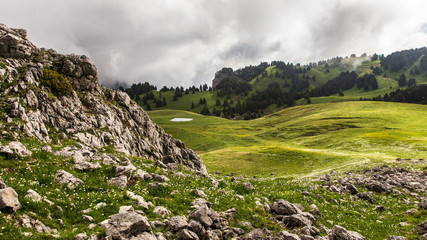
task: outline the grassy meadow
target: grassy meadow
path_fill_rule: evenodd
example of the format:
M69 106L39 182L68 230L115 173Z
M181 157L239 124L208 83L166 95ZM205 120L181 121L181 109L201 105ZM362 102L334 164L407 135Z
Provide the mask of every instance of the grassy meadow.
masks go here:
M398 158L427 158L426 148L427 144L427 106L411 104L378 102L339 102L335 103L311 104L289 108L268 116L248 121L236 121L213 117L202 116L191 112L172 110L161 110L149 112L151 118L173 136L184 141L191 148L200 154L210 172L222 171L248 175L283 177L308 176L315 175L332 170L339 170L350 169L372 163L392 161ZM173 117L194 118L192 122L170 122Z

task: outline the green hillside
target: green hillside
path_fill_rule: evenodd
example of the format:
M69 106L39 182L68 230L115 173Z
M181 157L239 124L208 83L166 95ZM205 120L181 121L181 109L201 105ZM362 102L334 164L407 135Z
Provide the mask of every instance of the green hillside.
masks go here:
M348 169L376 162L385 162L399 158L427 158L426 148L427 144L427 106L421 105L398 103L372 102L342 102L336 103L314 104L294 107L283 110L272 115L249 121L234 121L221 118L204 116L190 112L171 110L163 110L148 112L154 121L175 137L182 140L191 148L199 153L207 166L210 172L218 171L235 172L241 174L267 176L273 173L277 176L306 176L338 169ZM194 118L192 122L170 122L173 117Z
M372 60L368 57L355 57L334 59L326 61L319 65L293 66L295 74L287 77L283 70L277 65L272 65L266 68L264 72L254 77L249 83L252 89L247 96L236 94L220 94L220 91L191 91L186 93L182 93L182 96L174 99L175 91L153 91L154 99L145 100L153 110L168 109L172 109L189 111L200 114L205 105L204 103L200 104L200 99L206 99L206 105L212 115L214 110L219 110L224 111L223 101L228 97L228 100L230 108L235 108L238 101L243 104L248 98L266 90L270 87L278 88L283 92L291 91L292 81L308 81L309 87L301 90L297 95L292 95L295 99L295 105L304 105L308 103L323 103L332 102L353 101L363 99L371 99L378 96L382 96L398 89L406 89L406 86L399 87L397 79L403 74L409 79L415 79L417 85L427 83L427 74L419 71L422 56L409 65L397 71L391 71L389 68L382 66L380 60ZM379 88L366 90L357 88L356 86L350 89L341 91L340 96L338 93L327 96L314 97L310 95L310 101L303 97L307 95L307 92L323 85L335 78L343 72L354 71L361 77L367 74L373 74L373 68L378 68L382 73L375 75ZM267 115L288 107L287 104L280 105L276 104L271 104L263 107L257 116ZM143 100L145 94L140 94L138 103L146 109L147 107ZM166 106L156 106L156 99L167 102ZM231 118L244 119L237 113L231 116L227 115L226 118ZM220 105L216 104L219 99ZM270 64L276 64L275 61Z

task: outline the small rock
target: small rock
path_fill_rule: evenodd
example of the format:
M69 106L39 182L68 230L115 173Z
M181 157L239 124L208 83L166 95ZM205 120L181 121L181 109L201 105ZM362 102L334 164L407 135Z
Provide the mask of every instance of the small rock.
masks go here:
M249 190L255 190L255 187L249 182L245 182L241 183L241 186L246 189Z
M407 240L407 238L402 236L390 236L385 240Z
M30 189L26 192L26 196L25 194L24 198L34 202L38 202L42 201L42 198L38 193L31 189Z
M427 234L427 220L425 220L425 221L416 226L413 231L417 234L420 235L422 235Z
M118 177L114 177L109 180L108 183L109 184L117 187L123 189L127 186L127 177L128 176L122 175Z
M42 147L41 146L41 151L46 152L47 152L51 153L52 151L52 150L51 146L47 145L46 145Z
M92 217L88 215L84 215L82 216L83 220L90 222L92 222L94 220L93 217Z
M328 235L329 239L351 240L365 240L365 238L360 234L356 232L350 231L338 225L335 225L332 229L330 233Z
M318 208L315 204L312 204L309 206L310 208L309 212L313 214L319 214L320 212Z
M426 209L427 211L427 198L422 198L424 199L421 199L418 205L419 209Z
M156 206L153 210L153 214L163 217L165 217L169 216L170 212L165 207L161 206Z
M183 229L177 233L176 238L178 240L199 240L199 238L196 233L193 232L187 229Z
M127 213L134 212L134 208L131 206L120 206L119 211L119 213Z
M286 231L282 231L280 232L276 235L275 239L280 240L280 239L289 240L301 240L300 237L299 237L295 234L290 233Z
M134 170L135 172L136 168L136 167L132 165L122 166L116 165L118 166L114 166L115 176L118 177L123 175L130 179L131 176Z
M147 173L147 172L140 169L139 168L133 176L134 179L143 180L151 180L152 178L151 174Z
M160 182L165 182L169 181L169 178L163 175L153 174L151 174L152 177L155 181Z
M74 240L86 240L88 239L88 235L87 237L86 233L80 233L76 235L73 239Z
M301 213L301 210L293 204L285 200L281 199L272 204L270 207L272 212L277 215L291 215Z
M187 219L183 216L174 216L169 220L167 224L169 229L173 231L173 232L177 232L180 231L180 230L188 227Z
M196 196L201 197L206 199L207 197L207 196L203 191L198 189L195 189L191 192Z
M83 182L83 181L69 173L63 170L58 170L55 176L55 181L60 184L65 184L71 189L73 189Z

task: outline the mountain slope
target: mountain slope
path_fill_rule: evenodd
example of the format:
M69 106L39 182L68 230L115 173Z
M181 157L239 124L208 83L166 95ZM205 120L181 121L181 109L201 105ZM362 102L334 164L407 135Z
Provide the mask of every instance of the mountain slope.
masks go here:
M0 25L0 63L2 112L5 113L1 116L3 123L0 128L7 133L11 128L15 130L12 135L6 134L2 139L26 138L35 138L44 142L58 141L62 139L91 148L100 150L109 148L127 155L135 155L161 161L165 163L177 163L186 165L196 170L206 173L205 166L197 155L180 141L173 138L152 122L147 114L123 92L110 90L100 86L98 82L98 72L93 62L85 56L67 55L61 55L52 50L39 49L27 41L25 30L16 30L8 28L4 25Z

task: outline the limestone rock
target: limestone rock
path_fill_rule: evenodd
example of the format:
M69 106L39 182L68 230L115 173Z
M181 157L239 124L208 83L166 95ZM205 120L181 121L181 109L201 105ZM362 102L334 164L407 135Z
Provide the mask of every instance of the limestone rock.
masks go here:
M140 169L139 169L135 171L137 172L133 175L134 180L135 179L142 180L151 180L152 178L151 174L147 173L147 172Z
M73 239L74 240L87 240L88 238L87 234L85 233L80 233L76 235Z
M133 171L137 170L135 169L137 168L133 165L122 166L116 165L114 168L115 173L116 177L118 177L123 175L127 177L129 179L131 178Z
M32 152L27 149L22 143L15 141L13 141L1 146L0 144L0 153L8 154L10 155L15 154L19 156L20 157L27 157L32 155Z
M427 220L425 220L425 221L421 223L414 228L414 232L419 235L422 235L427 234Z
M58 230L54 229L51 228L42 223L40 220L34 219L29 216L25 214L22 214L20 217L20 225L25 228L34 229L35 232L38 233L46 233L57 234L58 232Z
M146 210L147 210L149 205L151 204L152 206L152 203L150 203L146 202L142 196L137 195L134 193L130 191L127 191L126 193L128 197L132 199L137 201L137 202L136 206L144 208Z
M285 200L281 199L272 204L270 207L272 212L276 214L277 215L291 215L301 213L301 210L293 204Z
M196 233L193 232L187 229L183 229L177 233L176 238L178 240L199 240L199 238Z
M153 210L153 214L163 217L165 217L169 216L170 213L169 210L168 210L164 207L160 206L156 206Z
M301 240L298 236L298 235L290 233L286 231L282 231L278 233L274 239L277 240Z
M63 184L67 185L70 189L72 189L76 188L79 184L83 183L83 181L69 173L63 170L58 170L55 176L55 181L60 184Z
M206 227L210 227L213 223L213 221L209 215L210 215L212 210L205 205L203 206L202 206L190 213L189 218L192 219L193 219L199 222Z
M18 195L13 188L8 187L4 189L1 189L0 192L0 209L3 209L15 211L19 209L21 206L21 205L18 199Z
M108 182L108 184L118 187L122 189L124 189L127 185L127 177L125 175L121 175L121 176L111 178Z
M365 238L360 234L356 232L350 231L338 225L335 225L332 229L328 236L330 240L365 240Z
M168 225L167 223L169 229L175 232L177 232L188 227L187 219L183 216L174 216L168 221Z
M34 202L38 202L42 201L42 198L38 193L31 189L30 189L26 192L26 196L25 194L24 198L30 200Z
M314 223L310 218L305 216L302 214L294 214L292 215L284 216L284 218L282 220L286 227L289 228L293 228L309 226L313 224Z
M146 217L134 212L127 212L125 213L120 213L110 216L109 219L101 223L101 226L105 228L105 231L107 238L114 239L128 239L137 236L146 232L151 232L151 227Z
M4 182L2 178L0 176L0 189L5 189L7 186Z

